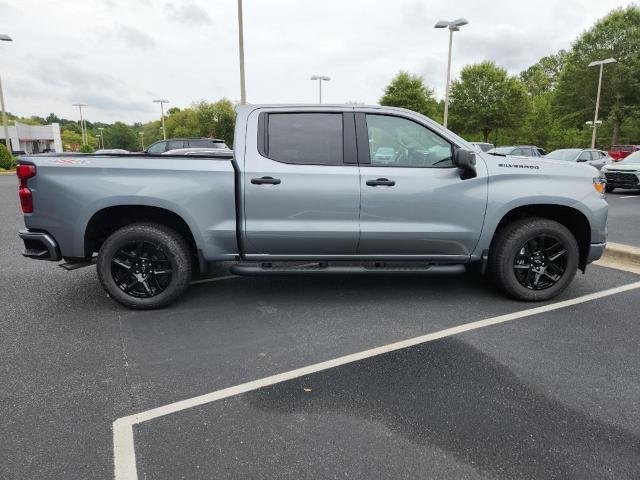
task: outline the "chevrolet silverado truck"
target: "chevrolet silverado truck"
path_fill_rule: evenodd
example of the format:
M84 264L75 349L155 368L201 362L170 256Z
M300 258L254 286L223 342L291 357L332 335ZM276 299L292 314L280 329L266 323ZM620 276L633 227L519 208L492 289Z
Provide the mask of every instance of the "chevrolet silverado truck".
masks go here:
M234 149L226 155L183 157L168 155L105 155L57 154L22 156L18 165L19 193L26 229L19 232L26 257L61 262L69 270L96 263L98 277L109 296L129 308L150 309L168 305L187 289L193 273L204 272L215 262L233 262L230 272L240 275L413 274L457 274L469 269L489 274L497 286L510 296L525 301L546 300L562 292L580 269L601 256L606 244L608 207L603 195L605 184L593 167L557 161L487 155L435 122L415 112L392 107L255 105L238 108Z

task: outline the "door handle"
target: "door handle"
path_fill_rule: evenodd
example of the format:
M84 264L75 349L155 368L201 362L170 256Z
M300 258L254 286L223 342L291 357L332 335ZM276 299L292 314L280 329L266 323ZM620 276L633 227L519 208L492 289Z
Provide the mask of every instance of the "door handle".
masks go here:
M387 178L379 178L375 180L367 180L366 183L367 186L390 186L388 187L394 186L396 182L392 180L388 180Z
M281 183L281 180L273 177L266 176L264 177L251 179L251 183L256 185L267 184L277 185Z

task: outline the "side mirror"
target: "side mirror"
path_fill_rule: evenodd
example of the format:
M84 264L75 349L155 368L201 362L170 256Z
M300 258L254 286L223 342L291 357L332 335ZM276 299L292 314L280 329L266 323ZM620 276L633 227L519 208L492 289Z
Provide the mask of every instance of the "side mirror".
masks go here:
M476 160L476 156L474 152L467 150L459 148L454 148L453 159L453 163L460 171L460 178L464 180L476 177L477 173L475 168Z

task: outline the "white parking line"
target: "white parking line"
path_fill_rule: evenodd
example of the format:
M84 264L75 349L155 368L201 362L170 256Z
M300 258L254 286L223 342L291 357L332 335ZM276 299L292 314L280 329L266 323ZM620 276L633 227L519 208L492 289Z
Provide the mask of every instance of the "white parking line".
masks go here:
M627 196L620 196L619 198L623 199L632 198L640 198L640 195L629 195Z
M134 425L198 406L318 372L409 347L466 332L523 318L583 303L640 288L640 281L629 284L585 295L576 298L464 324L420 336L362 351L260 379L169 404L118 419L113 424L114 462L114 480L137 480L137 474L133 430Z

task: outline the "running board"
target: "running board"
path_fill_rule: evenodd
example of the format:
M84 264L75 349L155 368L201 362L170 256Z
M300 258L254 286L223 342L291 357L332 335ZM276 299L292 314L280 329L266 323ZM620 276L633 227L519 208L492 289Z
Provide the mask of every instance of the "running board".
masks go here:
M417 267L369 266L332 266L324 264L315 264L311 266L289 266L291 267L273 266L267 262L260 265L248 264L238 264L231 266L230 271L232 274L244 276L295 275L334 275L339 274L374 275L386 275L437 274L463 274L466 270L465 266L461 264L437 265L429 265Z

